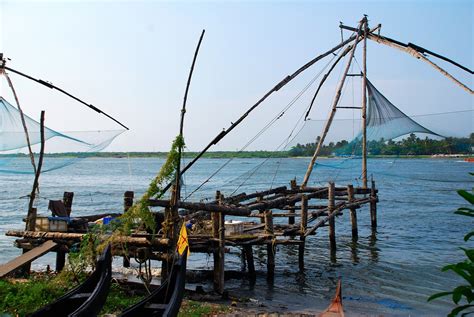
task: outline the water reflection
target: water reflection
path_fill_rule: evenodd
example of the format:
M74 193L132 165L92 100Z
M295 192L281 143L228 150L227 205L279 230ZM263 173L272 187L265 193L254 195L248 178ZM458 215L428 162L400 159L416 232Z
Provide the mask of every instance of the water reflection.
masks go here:
M376 230L372 230L372 232L369 238L369 245L368 243L370 254L370 258L372 262L377 263L378 263L379 259L379 250L376 245L377 239L377 232Z
M353 264L358 264L360 261L359 254L358 256L359 250L358 251L359 246L358 243L356 239L353 239L351 243L350 242L351 256L351 260Z

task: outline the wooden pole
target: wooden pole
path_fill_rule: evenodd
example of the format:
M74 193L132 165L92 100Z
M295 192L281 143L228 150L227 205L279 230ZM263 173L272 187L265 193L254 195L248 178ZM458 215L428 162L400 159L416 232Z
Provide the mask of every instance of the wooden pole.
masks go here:
M334 197L335 186L333 182L329 182L328 187L328 214L330 215L334 212L335 206L335 195ZM335 227L335 217L331 217L329 220L329 233L330 247L331 251L335 251L336 249Z
M378 198L377 197L375 185L375 181L373 179L371 182L370 206L371 226L372 230L376 230L377 226L377 206L376 206Z
M124 194L123 209L124 213L128 211L133 205L134 196L134 192L132 191L125 191ZM127 254L123 256L123 267L127 268L130 267L130 258L129 260L128 254Z
M256 276L255 266L254 261L253 253L253 249L251 245L244 245L243 248L246 261L247 265L248 273L249 273L249 277L251 280L255 280Z
M225 264L224 266L225 260L225 215L222 213L218 213L218 222L219 226L218 233L219 242L218 251L217 264L214 268L214 283L215 291L220 294L224 294L224 284ZM222 204L224 196L221 193L218 200L220 205Z
M249 114L270 96L270 95L279 90L295 78L304 71L323 58L333 53L356 39L357 39L358 35L353 35L326 52L314 58L296 70L293 74L289 75L284 78L261 98L252 106L238 119L231 124L228 128L222 131L191 161L181 170L181 174L183 174L213 146L217 144L221 140L243 121ZM170 188L171 184L170 182L163 190L165 192Z
M73 197L74 199L74 192L64 192L63 195L63 203L66 209L67 215L68 213L69 217L72 211Z
M66 259L66 253L62 250L61 246L57 251L56 256L56 262L55 264L56 272L60 272L64 268Z
M356 39L347 62L345 70L341 79L339 83L335 97L332 106L332 110L327 121L318 144L309 164L301 186L302 188L306 187L313 169L314 165L319 154L327 134L331 125L337 109L337 105L341 96L343 87L353 58L358 41L358 34ZM362 21L360 21L358 29L360 30L362 26Z
M174 204L176 201L176 197L177 193L176 189L177 187L173 184L172 188L169 207L166 207L164 213L165 213L164 217L163 230L164 235L170 242L170 246L168 250L168 255L165 260L162 261L162 265L161 278L163 283L167 279L169 271L173 265L172 261L173 255L176 249L177 240L179 232L179 226L180 218L178 214L178 206Z
M188 94L193 72L194 70L195 64L199 50L205 31L203 29L195 51L187 82L181 111L180 124L179 136L182 137L183 135L184 122L184 118L186 111L186 106ZM181 159L182 149L180 145L178 148L178 158L176 164L176 180L175 178L176 192L174 205L176 209L177 203L180 199L181 195L180 194L181 185L180 187L181 169Z
M361 111L362 113L362 178L363 188L367 188L367 133L366 129L367 125L366 123L367 109L367 99L366 95L367 91L367 42L368 24L367 17L364 17L362 21L363 21L364 36L363 43L363 52L362 65L363 71L362 84L362 107Z
M275 263L275 257L276 249L272 239L271 243L267 243L267 280L269 281L273 281L274 279ZM265 214L265 230L266 234L274 236L273 220L272 211L270 210L266 210L264 216Z
M299 246L299 270L302 271L304 270L304 262L305 240L305 235L307 226L308 214L308 200L306 195L303 195L301 202L301 213L300 234L300 241L303 241L302 242Z
M383 44L390 47L398 49L407 53L429 64L434 68L456 84L469 93L472 94L474 93L471 89L436 64L427 58L422 54L410 46L403 43L398 43L385 37L370 33L368 35L368 39L372 40L380 44Z
M37 170L36 163L35 165L34 155L32 151L28 130L26 123L24 114L22 109L20 105L19 99L17 95L12 82L7 72L3 72L11 89L15 99L20 115L21 120L23 127L27 143L31 164L32 164L34 173L36 174Z
M45 143L44 126L44 122L45 112L41 111L40 123L40 127L41 145L39 158L38 165L36 171L29 203L27 219L26 224L26 230L30 231L34 231L35 229L36 213L36 209L33 208L34 201L36 197L36 192L38 187L40 174L43 161Z
M355 241L359 240L358 239L358 232L357 215L357 211L355 207L350 207L350 213L352 232L352 239ZM348 199L348 203L352 203L354 200L354 190L353 185L348 185L347 187Z
M295 203L290 203L289 206L289 212L290 214L294 214L296 212L295 207ZM292 190L298 189L297 188L296 180L294 179L290 181L290 186ZM289 216L288 220L288 224L291 225L295 224L295 217L293 216Z

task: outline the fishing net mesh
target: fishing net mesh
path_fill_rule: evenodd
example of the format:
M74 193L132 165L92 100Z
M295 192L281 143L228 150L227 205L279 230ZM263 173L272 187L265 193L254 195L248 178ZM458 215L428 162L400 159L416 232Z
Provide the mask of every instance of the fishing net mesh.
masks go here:
M56 153L60 158L52 160L45 158L42 171L45 172L57 169L71 164L75 162L87 153L98 152L106 148L123 130L97 131L82 131L60 132L44 127L45 149L45 153ZM0 96L0 173L33 173L33 169L28 160L22 160L14 159L23 154L26 156L28 152L28 145L20 111L6 100ZM24 119L30 142L33 152L39 153L41 140L40 127L40 123L25 114ZM36 161L39 155L35 155Z

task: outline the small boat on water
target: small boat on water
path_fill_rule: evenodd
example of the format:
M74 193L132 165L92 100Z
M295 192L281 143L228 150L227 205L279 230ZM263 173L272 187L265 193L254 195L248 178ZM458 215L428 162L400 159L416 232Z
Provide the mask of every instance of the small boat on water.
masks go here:
M112 272L111 264L112 260L111 248L109 244L101 255L97 262L95 271L81 284L53 302L45 306L28 316L33 317L44 317L48 316L55 317L59 316L82 317L97 316L105 303L110 287Z
M187 250L186 248L173 266L171 273L168 278L159 287L138 303L126 309L119 317L137 317L141 316L154 317L162 316L171 317L177 316L179 311L184 294L185 286L186 267L187 255Z
M345 317L342 303L341 286L341 280L339 280L337 286L335 295L331 302L331 303L327 309L318 316L320 317Z

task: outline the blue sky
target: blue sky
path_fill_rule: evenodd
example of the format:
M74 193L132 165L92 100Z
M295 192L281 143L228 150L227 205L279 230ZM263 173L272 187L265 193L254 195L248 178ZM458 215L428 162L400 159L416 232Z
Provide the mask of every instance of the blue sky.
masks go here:
M118 138L108 150L131 151L167 150L173 137L178 133L179 114L189 68L197 41L202 29L206 30L191 86L185 122L185 137L189 150L199 150L220 131L234 121L268 90L283 78L314 57L334 46L340 41L339 21L355 26L364 14L368 14L370 25L382 24L381 34L406 42L412 42L449 57L473 69L473 1L294 1L170 2L148 1L58 1L44 2L0 1L0 51L10 58L9 66L54 83L101 108L129 126L131 130ZM368 76L377 88L404 112L411 115L473 109L473 98L429 66L404 53L368 42ZM118 126L81 105L47 89L12 75L26 113L38 118L41 109L45 109L47 125L57 130L85 130L114 129ZM293 98L329 61L323 60L285 88L273 96L214 150L233 150L241 148L261 127ZM312 87L283 118L248 149L275 149L285 137L310 100L316 86ZM340 72L338 67L323 90L312 118L323 121L326 117ZM452 135L462 135L474 130L472 111L467 118L450 117L438 128ZM350 105L360 103L360 85L351 82L347 87L341 104ZM473 88L472 77L440 61L440 65ZM319 127L304 132L310 142L319 132ZM0 88L3 96L12 101L3 79ZM358 118L351 110L337 115L343 118ZM335 132L332 138L346 137ZM359 49L355 56L361 61Z

